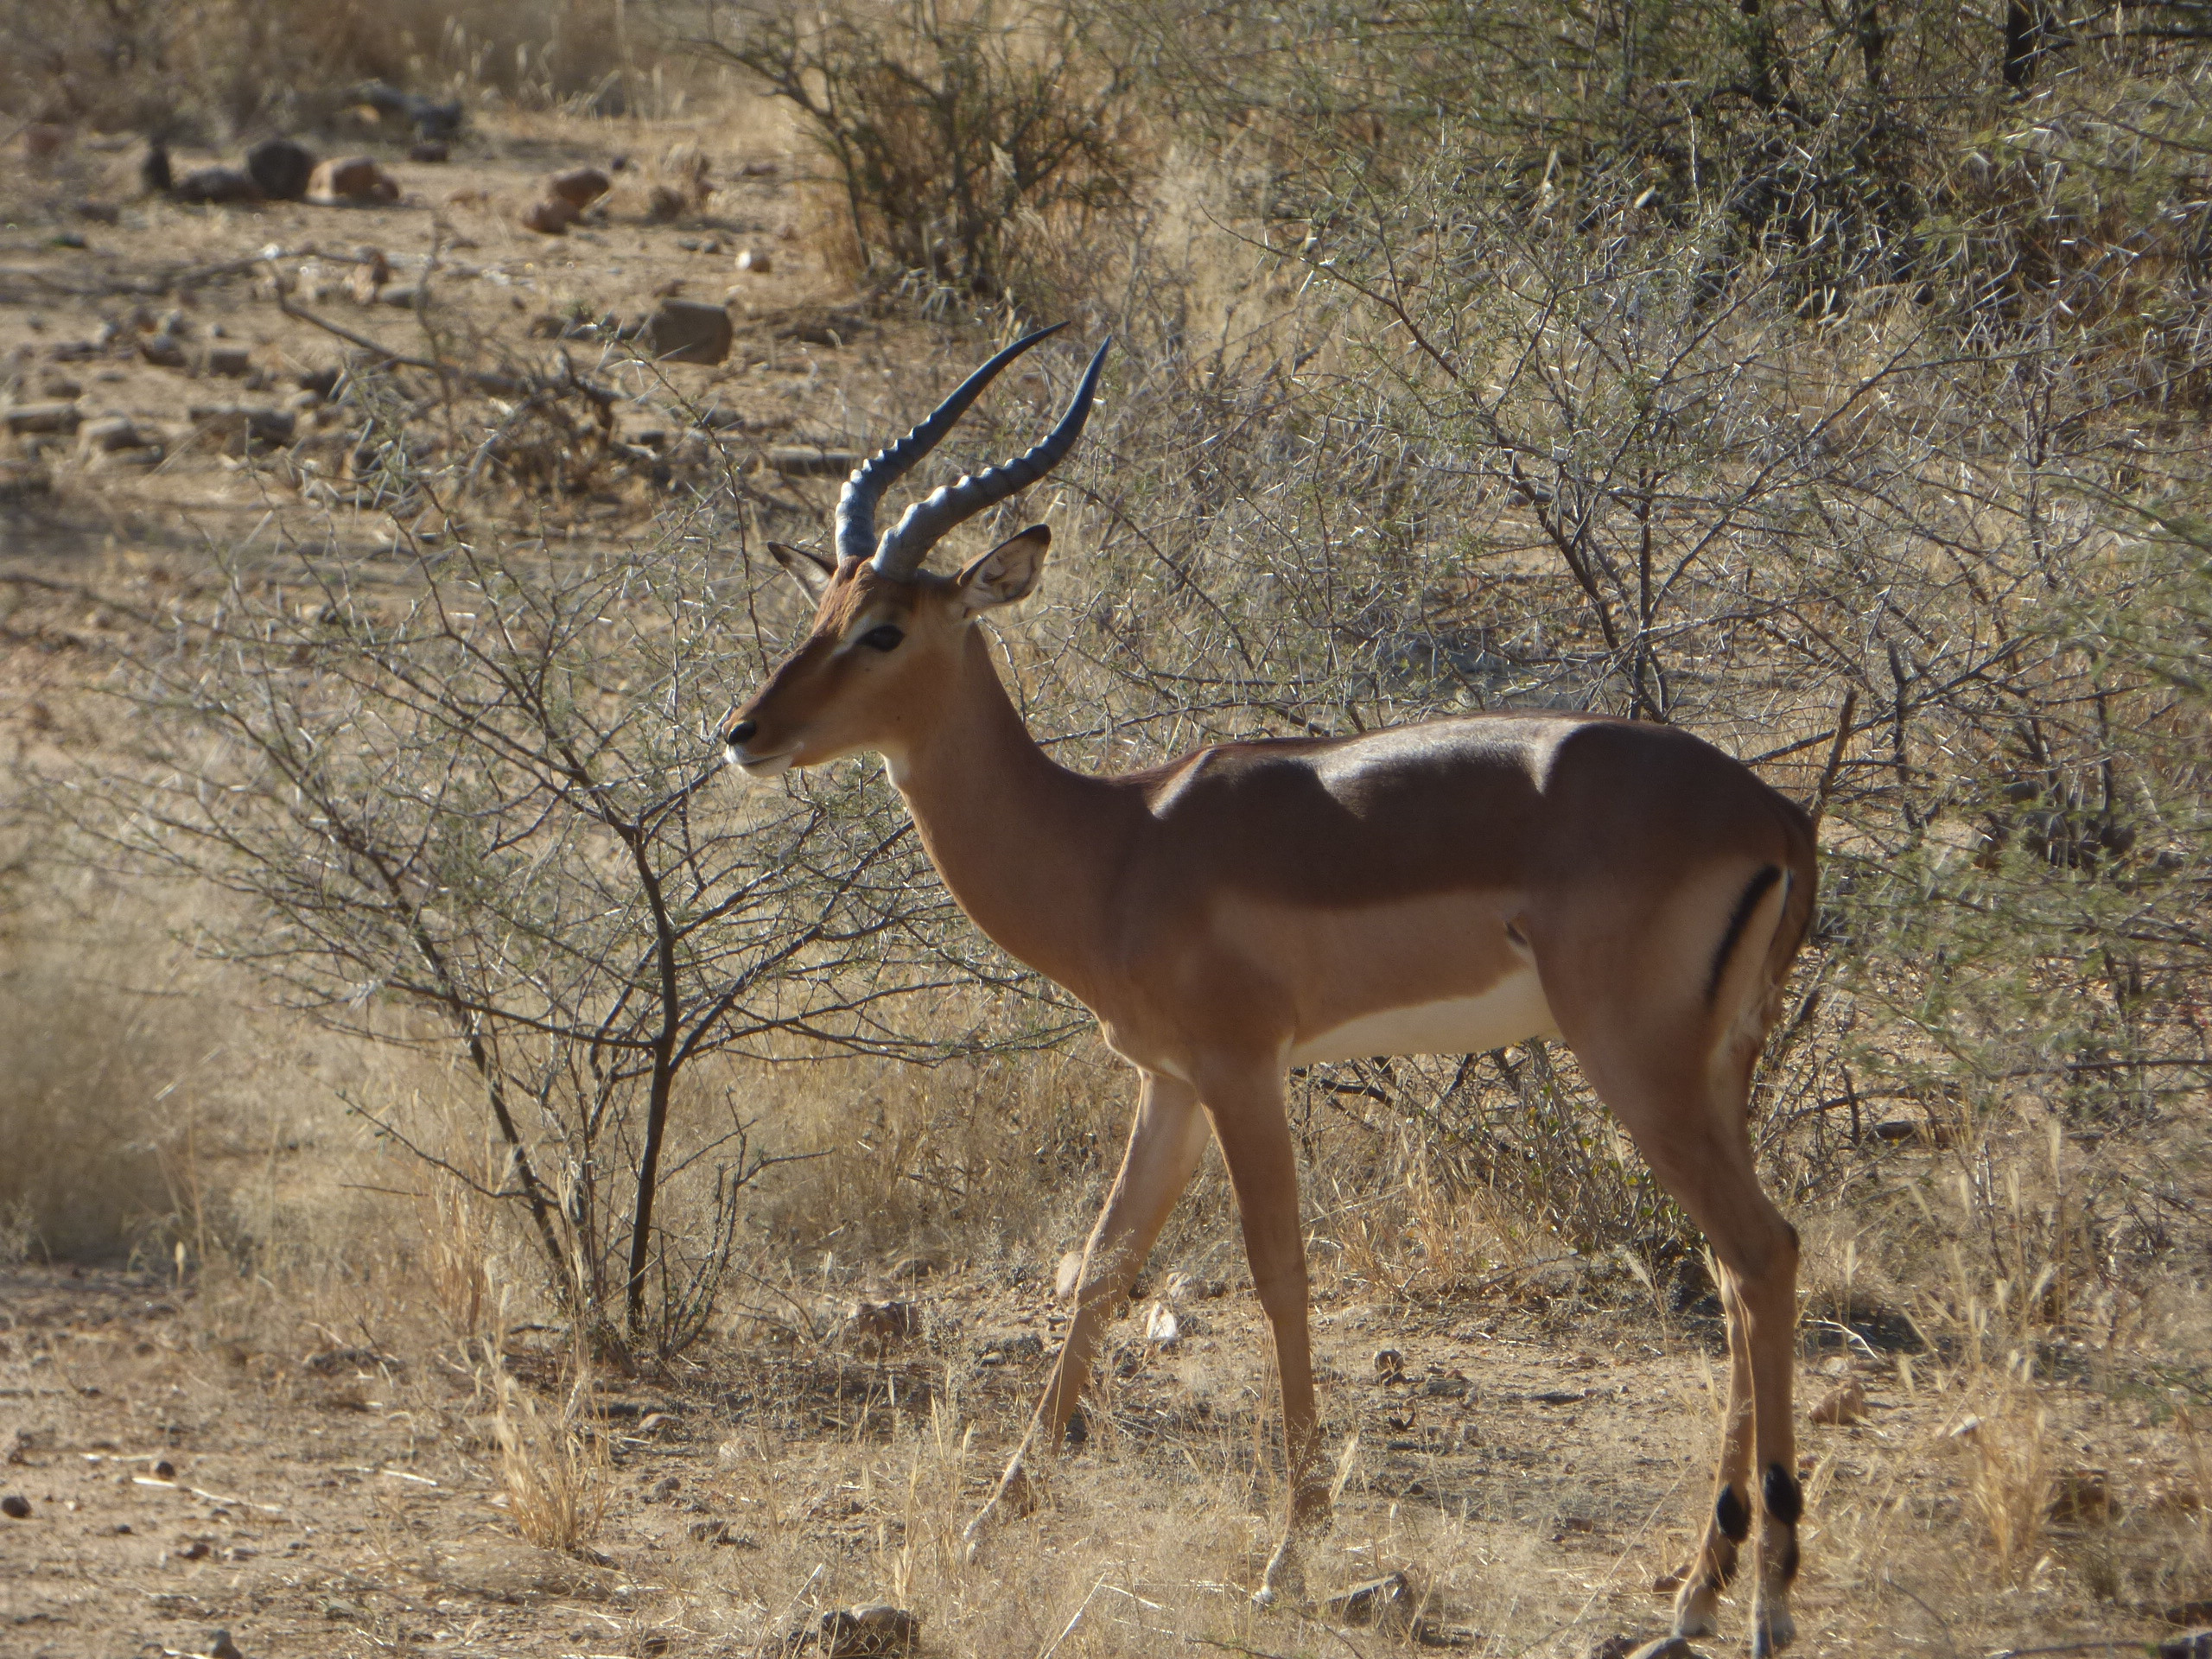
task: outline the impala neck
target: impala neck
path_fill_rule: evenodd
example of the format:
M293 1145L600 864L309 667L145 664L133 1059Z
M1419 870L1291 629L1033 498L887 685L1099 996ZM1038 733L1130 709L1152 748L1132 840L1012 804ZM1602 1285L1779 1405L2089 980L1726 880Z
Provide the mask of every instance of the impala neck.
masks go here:
M1104 780L1072 772L1051 760L1033 739L1000 681L983 630L971 628L949 690L913 744L887 758L893 782L906 802L931 859L963 911L988 936L1013 956L1084 997L1092 943L1103 925L1105 871L1113 867L1109 845L1124 833L1125 793Z

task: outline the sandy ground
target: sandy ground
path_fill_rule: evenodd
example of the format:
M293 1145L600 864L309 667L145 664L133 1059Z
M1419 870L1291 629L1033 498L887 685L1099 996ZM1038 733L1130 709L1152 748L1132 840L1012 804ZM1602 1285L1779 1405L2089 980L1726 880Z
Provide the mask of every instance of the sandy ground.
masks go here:
M404 1356L296 1318L293 1344L211 1334L186 1291L147 1276L18 1269L0 1283L0 1440L10 1445L4 1483L30 1510L0 1529L0 1649L36 1659L211 1650L221 1629L244 1655L741 1653L813 1609L898 1598L924 1616L925 1652L1014 1652L1070 1617L1091 1576L1133 1596L1141 1629L1075 1651L1175 1650L1190 1640L1281 1653L1327 1650L1320 1622L1248 1610L1272 1509L1257 1313L1243 1291L1182 1303L1185 1333L1165 1348L1119 1324L1090 1443L1050 1476L1045 1510L997 1538L976 1565L931 1565L930 1538L957 1529L1037 1386L1058 1317L1039 1274L934 1276L911 1290L925 1334L880 1356L849 1343L715 1342L661 1374L603 1380L592 1396L609 1499L604 1529L581 1555L527 1545L507 1516L485 1374L444 1348ZM1317 1312L1318 1353L1336 1446L1357 1433L1335 1531L1313 1567L1317 1592L1401 1569L1431 1595L1427 1641L1481 1652L1584 1653L1614 1634L1658 1635L1666 1607L1653 1582L1683 1555L1702 1497L1713 1422L1712 1332L1618 1314L1548 1313L1525 1304L1421 1313L1339 1302ZM1802 1450L1813 1503L1799 1611L1808 1653L1899 1651L1932 1637L1866 1618L1867 1529L1878 1526L1883 1580L1959 1604L1955 1575L1974 1461L1954 1432L1968 1414L1959 1390L1903 1389L1888 1359L1811 1355L1804 1382L1815 1399L1850 1374L1869 1395L1865 1421L1807 1429ZM2130 1508L2175 1523L2170 1546L2186 1548L2188 1477L2150 1414L2085 1387L2049 1393L2060 1499L2082 1507L2047 1535L2056 1557ZM2050 1563L2018 1588L1986 1586L2022 1632L2157 1633L2164 1619L2098 1616ZM521 1338L508 1365L557 1408L556 1360ZM1403 1373L1377 1374L1381 1340L1402 1355ZM1351 1624L1355 1653L1396 1643Z

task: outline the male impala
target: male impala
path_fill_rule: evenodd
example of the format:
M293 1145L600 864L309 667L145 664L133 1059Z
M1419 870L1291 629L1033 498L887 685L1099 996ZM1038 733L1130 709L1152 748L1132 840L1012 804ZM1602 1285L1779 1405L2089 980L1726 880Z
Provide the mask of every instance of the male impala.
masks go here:
M1240 741L1121 777L1088 777L1057 765L1033 741L1003 690L979 615L1025 597L1038 582L1050 532L1033 526L945 577L919 565L954 526L1039 479L1072 448L1088 416L1106 352L1102 346L1057 427L1027 454L936 491L877 539L874 511L883 492L933 448L991 378L1049 329L1001 351L910 434L854 472L837 506L835 560L778 550L820 598L810 635L729 723L729 759L756 778L865 750L881 753L940 874L969 918L1004 949L1080 997L1141 1079L1135 1121L1122 1165L1087 1246L1071 1328L1030 1428L986 1510L1027 1507L1028 1448L1057 1446L1087 1379L1106 1313L1124 1294L1198 1165L1210 1124L1234 1185L1256 1292L1272 1328L1284 1421L1290 1513L1258 1599L1300 1592L1299 1535L1326 1525L1330 1495L1318 1450L1297 1179L1282 1091L1287 1066L1352 1056L1488 1051L1540 1035L1563 1038L1669 1190L1703 1229L1720 1264L1732 1363L1717 1498L1675 1612L1681 1635L1709 1631L1759 1500L1754 1652L1786 1646L1801 1506L1790 1421L1796 1236L1758 1185L1745 1122L1750 1074L1815 901L1815 840L1806 815L1730 757L1675 728L1570 713L1475 715L1340 738Z

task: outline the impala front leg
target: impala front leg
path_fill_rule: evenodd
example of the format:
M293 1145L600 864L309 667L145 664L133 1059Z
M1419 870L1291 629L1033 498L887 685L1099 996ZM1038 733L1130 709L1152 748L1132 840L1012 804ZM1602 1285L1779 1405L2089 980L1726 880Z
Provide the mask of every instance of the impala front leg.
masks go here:
M1205 1142L1206 1122L1190 1085L1162 1074L1145 1072L1134 1126L1122 1166L1085 1249L1070 1325L1042 1398L1023 1437L990 1498L965 1530L971 1548L988 1522L997 1515L1027 1513L1034 1505L1025 1465L1033 1448L1057 1451L1088 1379L1108 1313L1123 1297L1197 1167Z
M1255 1287L1271 1328L1282 1406L1287 1500L1283 1534L1266 1567L1255 1600L1262 1606L1304 1599L1301 1542L1328 1529L1332 1501L1325 1471L1319 1465L1318 1421L1312 1376L1308 1322L1308 1286L1294 1147L1282 1099L1280 1075L1268 1069L1201 1083L1236 1197Z

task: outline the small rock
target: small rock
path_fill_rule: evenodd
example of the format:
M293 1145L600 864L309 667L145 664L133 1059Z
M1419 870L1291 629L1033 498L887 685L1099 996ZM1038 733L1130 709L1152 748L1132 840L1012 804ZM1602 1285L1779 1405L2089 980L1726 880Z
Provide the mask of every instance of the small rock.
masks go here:
M1385 1383L1402 1382L1405 1379L1405 1358L1402 1351L1394 1348L1386 1347L1376 1350L1372 1357L1372 1368L1378 1380Z
M129 416L112 416L85 423L78 432L79 447L84 452L107 454L145 447L147 441Z
M1670 1595L1678 1591L1688 1580L1691 1569L1686 1567L1664 1572L1656 1576L1651 1584L1652 1593L1661 1595Z
M364 247L358 252L355 268L347 281L347 290L357 304L374 304L382 288L391 278L392 268L382 251L372 247Z
M980 1363L986 1364L1000 1364L1013 1361L1027 1361L1041 1357L1044 1349L1042 1339L1033 1332L1021 1333L989 1339L983 1344L979 1356Z
M300 370L296 377L296 383L302 391L316 394L319 397L327 398L334 394L343 374L343 370L334 365Z
M1322 1611L1329 1617L1344 1624L1401 1633L1413 1632L1420 1623L1421 1600L1406 1573L1397 1572L1357 1586L1322 1603Z
M1147 1309L1143 1327L1146 1339L1162 1348L1174 1345L1180 1341L1182 1334L1180 1323L1174 1311L1165 1301L1154 1301Z
M41 381L41 391L43 397L56 399L73 399L80 396L83 389L80 383L67 376L57 374L48 374Z
M2158 1659L2212 1659L2212 1628L2190 1631L2182 1636L2162 1642L2158 1648Z
M578 210L573 204L556 197L549 197L535 204L524 213L520 221L524 227L541 234L556 235L563 233L577 217Z
M29 1519L32 1513L32 1507L27 1497L18 1493L10 1493L0 1498L0 1513L17 1520Z
M728 356L734 334L728 312L720 305L671 298L662 302L646 320L639 337L651 356L658 361L710 365L721 363Z
M880 1347L907 1341L920 1334L922 1326L921 1309L911 1301L892 1300L880 1303L858 1302L844 1324L843 1331L848 1338Z
M1684 1638L1675 1636L1669 1636L1649 1643L1632 1650L1627 1659L1702 1659L1697 1650Z
M72 211L79 217L91 222L111 226L119 222L120 214L119 208L113 204L88 199L80 200L73 205Z
M771 447L765 456L771 470L781 475L795 477L843 477L859 466L862 458L856 453L800 445Z
M2055 1478L2047 1513L2050 1521L2060 1523L2101 1523L2111 1520L2113 1510L2108 1471L2101 1469L2088 1468L2062 1471Z
M655 183L648 194L646 213L649 219L658 222L665 222L681 217L687 210L690 203L682 193L664 183Z
M224 345L210 347L205 359L205 371L210 375L236 378L248 375L251 367L250 351L243 346Z
M1978 1439L1980 1421L1978 1416L1969 1414L1948 1432L1948 1439L1962 1443L1971 1443Z
M1808 1417L1812 1423L1833 1426L1846 1426L1863 1421L1866 1414L1866 1397L1863 1386L1856 1381L1849 1381L1834 1390L1811 1408Z
M74 402L52 402L20 404L7 410L4 418L7 429L13 435L73 434L81 422L81 411Z
M219 1629L210 1632L206 1650L210 1659L245 1659L234 1643L228 1629Z
M779 164L772 160L757 160L744 163L739 169L739 176L746 178L766 178L776 176L779 170Z
M431 165L446 163L449 158L449 148L445 143L435 141L423 141L413 145L409 153L409 160L414 163Z
M151 1472L156 1478L167 1481L175 1480L177 1471L175 1465L167 1459L158 1459L152 1466Z
M378 302L384 304L410 309L418 308L426 292L421 284L413 283L395 284L383 289L377 295Z
M151 365L167 368L181 368L184 366L186 357L184 345L174 336L165 334L159 334L141 339L138 347L139 353L143 360Z
M306 190L306 200L321 206L368 206L397 201L400 194L398 183L372 158L360 156L324 162L315 167Z
M569 170L553 176L547 183L548 198L566 202L579 213L607 192L611 186L608 175L596 168L586 167Z
M773 257L768 250L747 247L738 252L735 261L735 268L739 272L766 276L772 273L773 266Z
M771 1649L788 1655L810 1649L823 1659L877 1659L878 1656L906 1655L914 1649L922 1621L918 1614L887 1604L857 1607L823 1614L814 1625L797 1628Z
M303 146L290 138L273 137L254 146L246 153L246 170L263 194L272 200L297 201L304 197L316 168L316 157Z
M194 170L175 181L168 193L177 200L197 205L225 205L252 203L261 199L261 191L250 175L240 169L226 166L212 166Z
M1084 1257L1084 1252L1071 1250L1064 1254L1057 1264L1054 1278L1054 1294L1059 1300L1072 1300L1079 1287ZM783 471L784 467L779 467L775 470Z
M1637 1645L1634 1637L1617 1634L1601 1639L1592 1643L1585 1655L1585 1659L1627 1659Z
M296 430L296 416L290 410L258 406L232 405L192 407L188 415L195 428L222 438L231 453L242 453L256 446L280 447L292 442Z

